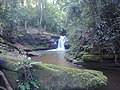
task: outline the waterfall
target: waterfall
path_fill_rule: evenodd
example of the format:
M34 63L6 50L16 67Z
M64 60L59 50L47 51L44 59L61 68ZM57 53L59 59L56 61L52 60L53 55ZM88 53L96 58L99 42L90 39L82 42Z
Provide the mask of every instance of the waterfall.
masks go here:
M64 45L66 40L66 36L60 36L60 38L58 42L58 45L57 50L65 50L65 46Z

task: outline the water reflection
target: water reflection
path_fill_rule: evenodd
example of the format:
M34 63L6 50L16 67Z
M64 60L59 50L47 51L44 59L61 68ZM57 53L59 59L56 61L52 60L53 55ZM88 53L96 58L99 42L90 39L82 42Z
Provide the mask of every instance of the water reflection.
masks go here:
M74 67L76 66L71 63L66 61L64 56L65 56L66 51L64 50L59 50L61 51L55 50L49 50L47 51L40 51L38 52L37 50L37 53L41 53L42 54L38 57L36 57L32 58L36 61L40 61L44 63L57 65L67 67L73 68L77 68L78 67Z

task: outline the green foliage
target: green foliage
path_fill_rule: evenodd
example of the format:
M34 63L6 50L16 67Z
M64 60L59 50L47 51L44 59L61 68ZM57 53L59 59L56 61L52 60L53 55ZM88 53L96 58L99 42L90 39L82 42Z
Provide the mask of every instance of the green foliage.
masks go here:
M34 0L26 1L28 0L24 1L18 0L16 1L14 0L10 2L4 1L6 4L4 5L3 3L4 9L4 12L1 11L3 11L2 8L3 10L2 6L1 7L0 5L0 16L2 12L2 22L6 25L5 26L6 28L5 27L6 32L5 33L6 35L7 31L11 33L12 33L14 37L14 33L15 35L14 31L17 31L18 33L17 29L19 28L24 27L24 28L29 27L35 27L40 29L40 30L45 27L46 31L54 33L58 33L59 35L59 31L62 30L60 29L65 27L65 25L67 16L65 11L61 8L60 9L60 5L51 3L52 2L48 2L45 0L40 1L38 0ZM8 34L5 36L9 36L12 34L8 35ZM0 1L4 2L2 0ZM18 28L16 29L14 27ZM6 29L10 29L8 30L7 30ZM1 3L0 4L1 5L2 5Z
M36 80L31 80L27 82L18 83L18 88L20 88L20 90L34 90L32 89L37 90L39 90L39 82Z
M49 5L46 7L46 11L48 11L45 16L44 19L45 17L47 27L47 31L53 32L54 34L54 32L59 33L59 31L62 29L60 28L64 28L65 25L64 25L66 21L65 22L66 18L66 12L65 12L61 9L60 9L58 5L51 3L46 3Z
M4 26L5 28L5 24L4 23L0 22L0 27L2 30Z
M95 61L99 61L100 59L101 58L97 55L93 55L87 54L89 55L83 55L81 58L82 60L86 62Z
M3 38L0 38L0 43L5 41L4 40Z
M83 52L78 53L77 58L80 58L84 55L89 55L89 53L85 51L81 51Z
M100 48L100 53L103 54L109 54L109 55L113 54L115 58L114 57L114 62L117 63L119 63L119 60L116 59L120 58L117 56L119 56L120 48L119 50L120 44L119 40L120 36L119 29L120 29L119 24L120 26L119 22L120 24L120 20L118 20L120 14L119 7L119 3L114 3L112 2L108 4L103 7L100 15L100 19L98 23L97 21L97 26L96 24L97 29L93 36L94 36L93 39L93 41L94 45L95 45Z
M82 15L85 16L83 15L88 15L92 12L92 8L89 6L85 6L83 9Z
M16 64L16 69L19 73L18 86L19 89L20 87L20 90L39 90L39 82L38 81L33 74L34 72L33 73L31 69L33 69L31 63L31 61L29 60L24 60L26 61L22 61Z
M1 19L1 15L3 11L2 3L3 5L2 0L0 0L0 17Z
M98 1L94 0L87 0L87 2L83 0L82 2L77 1L76 2L72 1L70 2L73 4L69 5L68 10L69 17L68 24L69 22L68 26L70 33L72 32L69 37L72 37L69 42L71 42L70 53L72 56L73 57L77 58L77 55L82 51L87 51L91 54L99 55L101 58L106 54L110 55L113 54L115 58L114 61L115 63L119 63L120 61L118 60L119 56L120 48L119 50L120 45L119 38L120 38L119 27L120 26L119 24L120 20L118 18L120 17L119 4L119 0L112 1L112 0L101 1L101 0ZM76 29L77 28L81 28L75 33L73 33L73 27L75 31ZM81 30L82 34L83 35L78 35L78 32L79 34ZM85 48L86 45L88 45L88 48ZM78 20L81 22L76 22L76 20ZM92 47L92 48L89 47L93 46ZM101 61L102 63L102 60Z

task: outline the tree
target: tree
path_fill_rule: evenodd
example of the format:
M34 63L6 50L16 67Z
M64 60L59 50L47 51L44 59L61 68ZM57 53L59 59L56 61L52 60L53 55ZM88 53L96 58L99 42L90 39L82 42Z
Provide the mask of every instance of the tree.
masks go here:
M114 0L116 1L110 0L98 0L100 1L92 0L86 0L79 2L80 1L73 2L75 1L71 1L72 3L73 4L69 4L68 11L68 26L70 33L72 32L71 29L74 30L71 37L73 37L74 38L70 41L75 43L71 43L72 50L71 48L70 48L72 52L79 52L84 50L84 46L87 45L85 46L89 45L90 47L93 46L93 47L89 52L89 53L94 54L95 51L96 53L96 48L97 46L98 53L101 57L105 57L102 55L109 54L107 55L113 54L115 59L114 62L116 63L120 62L117 60L120 51L118 47L120 46L120 42L118 41L120 37L118 31L119 33L119 22L120 22L118 18L120 17L119 6L119 0ZM80 30L82 34L83 35L79 34L78 36L74 37ZM78 47L77 48L75 47L76 43ZM103 63L103 58L101 60Z

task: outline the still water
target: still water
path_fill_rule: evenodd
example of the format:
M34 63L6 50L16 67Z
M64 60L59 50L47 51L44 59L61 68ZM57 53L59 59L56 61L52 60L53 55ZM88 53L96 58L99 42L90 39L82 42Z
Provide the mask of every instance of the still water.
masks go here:
M72 68L79 68L77 67L73 64L69 62L66 61L64 57L66 52L67 51L63 51L51 50L47 50L45 51L36 51L36 53L40 54L38 55L40 56L36 57L31 58L35 61L38 61L49 64L55 64L55 65L67 67ZM103 87L101 87L95 90L120 90L120 71L112 70L98 70L101 71L105 74L103 75L106 75L108 78L108 85ZM83 69L82 66L81 69Z
M44 63L51 64L55 64L55 65L67 67L72 68L78 68L76 67L75 66L75 65L71 63L66 61L64 57L66 52L67 51L63 50L65 51L61 50L60 51L55 49L53 50L40 51L36 51L36 53L37 53L41 56L35 57L32 58L36 61L40 61Z

